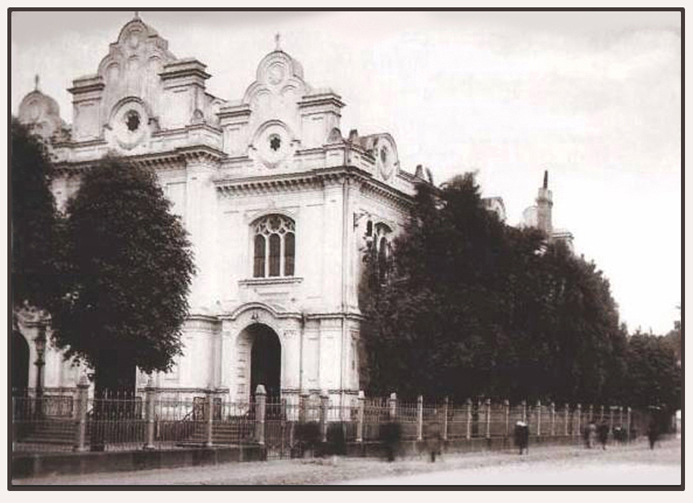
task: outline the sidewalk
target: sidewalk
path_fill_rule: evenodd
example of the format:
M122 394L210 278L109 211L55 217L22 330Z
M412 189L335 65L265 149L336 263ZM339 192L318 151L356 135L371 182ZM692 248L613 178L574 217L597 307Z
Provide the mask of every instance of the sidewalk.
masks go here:
M559 466L568 464L578 466L597 463L613 464L624 463L680 466L681 454L681 442L673 439L661 444L652 452L643 440L627 446L612 445L605 451L598 449L589 450L579 446L557 446L535 447L528 455L520 456L515 452L489 452L469 454L445 455L435 463L431 463L424 457L401 460L392 463L370 458L340 458L313 460L287 460L230 464L216 466L153 470L112 474L97 474L89 476L65 476L17 480L14 485L198 485L289 485L339 484L343 482L437 472L549 462Z

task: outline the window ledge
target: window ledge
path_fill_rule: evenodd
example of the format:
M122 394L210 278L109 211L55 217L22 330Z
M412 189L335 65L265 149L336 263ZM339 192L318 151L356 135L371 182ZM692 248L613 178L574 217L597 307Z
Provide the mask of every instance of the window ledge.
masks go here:
M273 277L253 278L241 280L238 281L239 286L269 285L297 284L303 281L303 277L296 277L292 276L290 277Z

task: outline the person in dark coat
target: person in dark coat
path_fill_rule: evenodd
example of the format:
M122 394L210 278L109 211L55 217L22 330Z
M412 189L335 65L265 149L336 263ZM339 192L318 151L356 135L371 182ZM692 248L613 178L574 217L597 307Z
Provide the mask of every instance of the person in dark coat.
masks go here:
M528 424L522 421L518 421L515 426L514 433L514 438L515 444L519 449L519 454L522 455L524 450L528 454L528 449L529 429Z
M429 453L431 462L436 462L436 456L441 455L442 449L442 436L440 424L439 424L437 420L427 424L425 437L426 439L426 447Z
M606 422L602 422L599 426L597 430L598 437L603 449L605 450L608 439L609 431L609 427Z
M584 432L584 436L585 444L588 449L591 449L594 445L596 434L597 428L595 423L592 421L585 426Z
M659 435L659 430L657 422L653 416L650 420L648 427L648 431L647 433L650 446L651 449L654 449L655 444L658 439Z

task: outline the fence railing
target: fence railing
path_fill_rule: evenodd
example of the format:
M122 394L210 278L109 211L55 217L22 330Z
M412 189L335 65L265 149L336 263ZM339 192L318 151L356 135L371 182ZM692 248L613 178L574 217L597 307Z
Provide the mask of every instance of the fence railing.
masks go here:
M454 403L451 399L427 403L422 396L413 402L399 400L394 393L388 398L366 398L361 391L358 396L301 395L290 400L273 398L269 401L260 386L251 400L232 402L211 391L202 396L181 399L174 393L147 387L142 395L108 395L88 397L88 383L82 381L73 395L13 396L13 450L64 450L68 451L105 450L171 449L194 445L232 444L237 445L259 444L282 453L287 452L302 440L299 425L314 423L320 442L335 434L348 443L372 442L380 439L382 425L394 422L400 424L403 441L422 441L433 432L444 440L487 439L511 436L518 420L527 424L531 437L578 437L588 423L593 421L608 424L610 431L644 432L650 419L648 413L617 406L553 404L481 400Z

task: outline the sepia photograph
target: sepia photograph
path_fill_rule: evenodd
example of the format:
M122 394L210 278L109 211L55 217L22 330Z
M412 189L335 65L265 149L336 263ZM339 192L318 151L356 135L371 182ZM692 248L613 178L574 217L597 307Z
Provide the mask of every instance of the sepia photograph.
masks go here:
M683 326L683 8L654 9L263 10L161 9L8 9L8 384L8 490L15 491L215 486L219 489L300 486L332 491L377 488L591 489L602 487L682 490Z

